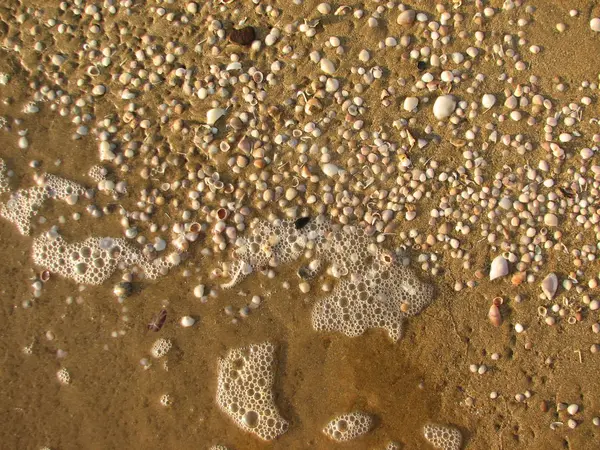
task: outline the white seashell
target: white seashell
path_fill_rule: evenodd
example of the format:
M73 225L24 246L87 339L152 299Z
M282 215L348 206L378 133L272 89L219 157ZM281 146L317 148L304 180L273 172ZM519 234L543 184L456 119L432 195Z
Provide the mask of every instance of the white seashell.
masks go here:
M399 14L397 18L397 23L400 25L411 25L415 20L416 16L416 12L413 10L408 9Z
M336 68L332 61L326 58L322 58L320 62L320 67L322 71L328 74L332 74L336 72Z
M488 109L494 106L496 102L496 97L492 94L485 94L482 96L482 100L481 102L483 107L487 109Z
M436 118L440 120L449 117L454 111L456 107L456 102L455 98L451 95L444 95L437 98L434 104L433 109L433 113Z
M558 224L558 219L556 215L551 213L547 213L544 217L544 221L545 225L553 227L556 227Z
M190 327L194 325L196 321L195 320L193 317L189 316L185 316L181 318L180 322L181 326L186 327Z
M403 106L404 110L408 112L412 112L415 111L419 103L419 102L418 98L414 97L407 97L404 101Z
M508 273L508 263L506 259L501 255L499 255L492 261L489 275L491 280L502 277L506 276Z
M205 286L202 284L195 286L193 293L194 291L194 295L196 298L200 298L204 296L205 294Z
M109 161L114 159L116 155L114 153L111 149L110 147L110 143L106 141L102 141L99 145L100 159L101 161L105 161L107 160Z
M221 108L214 108L207 111L207 120L206 120L208 125L213 125L222 117L226 114L226 110Z
M555 273L549 273L544 279L541 284L542 291L549 300L553 298L557 291L558 285L558 279Z
M329 163L325 163L321 168L322 170L327 176L332 177L336 175L340 172L340 170L336 165Z
M590 20L590 29L595 32L600 32L600 18L595 17Z
M241 67L241 63L237 62L232 62L226 66L226 70L228 71L233 70L241 70L242 66Z

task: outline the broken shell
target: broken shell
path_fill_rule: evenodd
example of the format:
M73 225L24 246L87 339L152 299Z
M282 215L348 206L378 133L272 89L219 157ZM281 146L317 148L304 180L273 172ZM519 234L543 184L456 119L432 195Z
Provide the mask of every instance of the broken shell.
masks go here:
M495 297L492 301L493 304L498 307L502 305L503 303L503 298L498 296L499 297Z
M320 101L316 98L311 98L306 102L304 110L307 115L311 115L321 110L322 108Z
M226 110L221 108L214 108L207 111L207 119L206 121L208 125L213 125L222 117L226 114Z
M549 300L553 298L556 293L558 286L558 281L557 277L554 273L550 273L544 279L541 284L542 291Z
M492 261L490 271L490 281L507 275L508 273L508 263L506 259L501 255L499 255Z
M489 310L488 315L490 322L493 326L498 327L502 324L502 316L498 307L496 304L492 303Z
M227 218L228 214L228 213L227 209L223 208L219 208L216 213L217 218L220 220L224 220Z

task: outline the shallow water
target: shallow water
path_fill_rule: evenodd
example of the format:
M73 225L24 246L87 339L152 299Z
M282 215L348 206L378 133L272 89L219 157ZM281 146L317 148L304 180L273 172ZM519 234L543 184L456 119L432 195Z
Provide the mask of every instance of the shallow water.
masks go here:
M313 303L322 296L320 280L313 282L310 293L302 295L297 286L297 264L277 269L274 281L255 273L230 291L221 290L205 304L191 294L200 282L214 288L223 280L210 278L210 272L229 257L228 251L211 258L200 255L201 243L191 247L187 261L158 281L136 280L134 293L119 305L111 289L121 278L118 270L105 285L82 287L53 275L31 308L22 308L22 301L32 298L31 280L41 269L33 266L30 253L31 237L21 236L10 222L0 223L1 284L0 371L0 436L3 448L18 449L205 448L220 442L232 450L329 448L382 449L390 441L399 441L402 449L429 449L422 436L422 426L430 421L458 426L469 449L594 449L599 434L591 419L600 414L598 356L588 350L599 338L589 330L598 315L589 310L580 325L548 327L537 318L539 284L515 287L508 282L491 282L485 277L476 288L455 293L453 283L468 276L459 261L446 257L442 276L432 277L418 268L415 251L409 251L417 275L435 286L435 300L423 313L405 322L403 339L393 344L383 329L371 330L354 339L338 333L315 333L309 320ZM97 143L92 135L72 142L73 124L45 108L31 117L20 110L31 99L30 75L18 64L15 53L0 48L0 72L12 73L10 85L0 87L0 99L12 98L12 104L0 103L0 116L25 119L23 126L0 130L0 155L14 172L13 186L32 186L30 160L39 160L43 169L91 187L87 171L97 160ZM265 443L239 429L216 405L217 361L229 349L269 340L277 346L275 397L281 415L290 422L289 431L273 442ZM566 96L581 97L575 89L582 80L598 80L598 67L589 60L600 51L598 36L589 34L588 18L594 11L588 2L572 1L564 5L538 0L534 23L528 29L528 39L545 49L532 60L531 72L542 79L540 86L548 94L557 67L563 80L574 88ZM67 221L59 227L66 240L80 240L90 236L123 235L118 213L94 220L84 211L88 201L80 200L74 207L62 202L47 202L37 216L49 218L47 223L35 223L33 236L48 230L63 215ZM361 439L341 445L333 443L320 431L333 416L358 409L375 415L375 428ZM331 17L326 35L339 35L356 51L360 38L370 48L387 35L385 29L375 30ZM496 254L475 233L460 240L474 255L474 267L483 269ZM577 429L549 430L550 422L568 420L565 412L555 413L558 401L583 405ZM430 145L413 153L451 165L461 152L443 139L441 145ZM496 329L486 320L490 301L497 295L513 298L518 292L527 299L518 305L511 300L500 308L506 323ZM154 360L147 371L140 363L158 336L172 339L174 347L165 360ZM263 304L235 325L222 309L231 304L236 310L248 304L252 295L261 295ZM502 70L489 60L472 70L488 74L484 91L501 92L506 84L495 79ZM570 258L556 250L543 267L564 277L573 269ZM523 158L511 152L485 154L494 172L506 164L523 164ZM318 1L294 8L281 2L284 24L294 16L309 15ZM377 62L409 77L415 69L388 55ZM521 133L536 140L543 138L522 122L506 124L505 133ZM282 77L282 87L311 75L312 63ZM152 183L135 177L142 165L140 161L127 177L131 194ZM2 38L18 29L8 5L0 6L0 15L11 32L0 29ZM577 242L578 227L561 222L562 240L569 247ZM161 309L167 310L167 321L159 332L148 331L147 324ZM148 24L148 33L169 33L170 28L135 15L130 22ZM389 122L389 110L378 108L366 113L372 124ZM425 213L409 224L398 218L399 230L428 227ZM514 12L483 26L486 31L503 31ZM19 150L15 129L29 129L30 148ZM132 195L116 202L107 196L98 196L97 204L122 203L130 209L137 199ZM67 366L73 380L69 386L58 384L55 372ZM191 44L200 23L175 34ZM198 318L196 325L186 330L177 323L184 314ZM469 364L487 363L489 372L481 376L468 371ZM515 402L514 395L529 390L534 394L528 402ZM553 27L560 20L570 25L568 31L559 35ZM173 405L165 408L158 402L163 393L172 396ZM516 334L512 327L518 320L528 326L525 334ZM598 128L584 120L580 129L593 135ZM175 134L166 137L175 148L183 145ZM421 1L420 8L433 13L435 4ZM567 17L571 7L581 11L578 20ZM203 107L190 109L188 117L203 115ZM254 215L281 212L273 205ZM537 148L527 157L538 160L544 151ZM378 98L379 89L366 92L365 99ZM100 118L110 110L105 104L95 113ZM426 200L419 209L426 213L434 202ZM540 410L542 400L550 402L550 413ZM265 64L269 57L259 53L256 65ZM458 39L447 51L466 47ZM61 361L55 354L60 348L69 354ZM496 401L489 398L491 390L501 393ZM21 350L33 342L31 356ZM83 216L78 222L70 218L75 211ZM589 275L598 269L592 264L585 269ZM282 288L283 280L290 280L291 289ZM493 352L501 354L497 362L489 358ZM46 331L54 332L54 340L46 339ZM250 7L246 15L258 21ZM31 2L49 7L53 2ZM502 2L489 2L498 9ZM567 178L561 171L555 178Z

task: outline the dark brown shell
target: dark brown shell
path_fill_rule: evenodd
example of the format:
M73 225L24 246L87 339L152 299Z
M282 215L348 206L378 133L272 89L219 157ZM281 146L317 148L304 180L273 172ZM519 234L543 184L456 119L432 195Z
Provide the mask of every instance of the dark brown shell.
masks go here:
M240 45L249 46L255 39L256 33L255 35L255 30L252 26L248 26L240 29L233 29L230 31L229 38L232 42Z

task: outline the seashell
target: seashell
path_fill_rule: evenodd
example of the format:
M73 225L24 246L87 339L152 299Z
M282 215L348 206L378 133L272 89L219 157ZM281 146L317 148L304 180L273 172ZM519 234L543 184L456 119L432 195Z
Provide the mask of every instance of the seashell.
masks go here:
M481 102L483 107L487 109L493 107L496 102L496 97L492 94L483 94Z
M327 176L332 177L336 175L340 172L340 170L336 165L329 163L325 163L321 168L322 170Z
M307 101L305 105L304 110L307 115L311 115L321 110L322 106L319 100L318 99L313 97Z
M199 233L201 230L201 224L197 222L192 222L189 227L189 231L193 233Z
M544 279L541 284L542 291L549 300L553 298L556 293L558 286L558 277L553 273L549 273Z
M489 310L488 315L490 322L493 326L498 327L502 324L502 316L500 312L499 308L496 304L492 303Z
M336 72L336 68L332 61L326 58L322 58L320 61L320 67L322 71L330 75Z
M263 73L259 71L257 71L253 73L252 77L255 83L260 83L263 81L264 77Z
M416 17L416 13L414 10L408 9L402 12L401 12L397 18L397 24L402 25L412 25L414 22Z
M241 63L237 62L232 62L227 65L225 70L229 71L232 70L241 70L242 66L241 67Z
M196 321L195 320L193 317L189 316L185 316L181 318L180 323L182 327L190 327L194 325Z
M492 261L489 275L491 280L502 277L506 276L508 273L508 263L506 259L501 255L499 255Z
M516 286L520 285L525 279L526 277L526 273L524 272L519 272L515 274L511 279L512 284Z
M207 117L206 121L208 125L213 125L222 117L226 114L226 110L221 108L214 108L207 111Z
M251 45L254 40L256 36L255 30L252 26L248 26L240 29L232 29L229 35L229 39L234 43L241 45L247 46Z
M219 208L216 212L216 215L219 220L224 220L227 218L228 214L228 213L227 209L223 208Z
M46 282L50 279L50 276L51 274L49 270L45 270L40 273L40 280L45 283Z
M440 120L449 117L454 111L456 107L456 102L455 98L451 95L442 95L437 98L433 106L433 113L436 119Z

